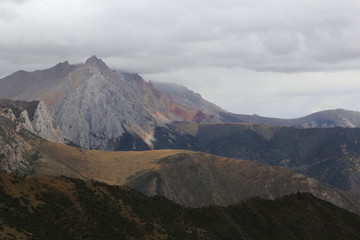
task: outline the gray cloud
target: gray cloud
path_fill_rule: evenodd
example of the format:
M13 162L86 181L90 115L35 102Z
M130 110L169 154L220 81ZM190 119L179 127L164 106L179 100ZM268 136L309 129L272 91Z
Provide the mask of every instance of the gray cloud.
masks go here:
M93 0L62 1L42 0L0 1L0 27L5 34L0 39L0 77L19 69L34 70L48 67L61 61L82 62L90 55L95 54L102 58L112 67L143 74L154 79L176 81L188 84L206 95L213 96L212 90L205 87L196 87L206 85L206 81L218 81L237 86L249 85L248 80L243 74L248 71L252 72L251 79L259 86L270 86L267 79L272 79L274 86L278 81L275 76L282 76L285 72L286 80L282 84L290 84L289 88L281 90L291 92L291 82L297 81L301 82L300 76L305 72L316 76L318 72L337 75L342 82L346 72L352 72L351 77L358 76L356 71L360 66L360 16L360 2L356 0L341 1L337 0L306 0L302 1L288 0L200 0L196 1L154 0L97 1ZM244 99L232 88L224 85L217 88L217 92L234 92L233 98ZM263 95L268 97L278 94L274 88L273 93ZM233 81L218 79L225 75ZM215 101L222 102L221 97L217 93ZM253 88L252 95L257 95L258 89ZM277 99L283 99L286 93L282 96L276 95ZM194 75L185 77L185 73ZM351 82L350 88L356 83ZM258 105L248 103L253 107ZM189 78L193 80L183 80Z
M0 20L7 21L13 20L16 16L16 14L12 11L9 10L5 8L1 8L0 11Z

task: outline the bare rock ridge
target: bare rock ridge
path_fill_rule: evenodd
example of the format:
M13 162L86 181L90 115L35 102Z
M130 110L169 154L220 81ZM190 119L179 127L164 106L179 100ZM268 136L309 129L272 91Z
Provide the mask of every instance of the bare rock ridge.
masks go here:
M0 91L0 95L11 99L34 100L44 101L51 111L52 115L66 139L78 146L89 149L116 150L138 150L151 149L154 140L153 135L156 126L164 126L170 122L182 120L200 122L216 122L214 116L174 101L167 95L154 88L152 82L146 82L137 74L128 73L110 69L102 60L93 55L85 64L71 65L67 62L61 63L47 70L32 72L19 72L0 80L0 85L5 86ZM13 85L25 84L23 88L17 88Z
M47 140L59 143L64 143L64 138L60 130L57 126L52 117L47 107L43 102L39 101L26 102L24 101L15 101L0 99L0 115L12 121L16 122L17 126L17 129L24 128L37 135Z
M108 70L109 70L109 68L102 60L98 58L94 55L92 56L88 59L87 60L85 64L86 66L95 67L105 71Z
M21 119L16 117L10 108L0 108L0 171L12 172L19 173L29 173L32 171L31 160L37 158L38 154L37 148L40 138L28 131L24 125L26 123Z

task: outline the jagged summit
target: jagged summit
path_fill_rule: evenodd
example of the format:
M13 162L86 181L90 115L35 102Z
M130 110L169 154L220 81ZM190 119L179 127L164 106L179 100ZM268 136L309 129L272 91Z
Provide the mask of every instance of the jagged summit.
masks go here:
M99 68L100 69L108 70L109 68L104 62L102 59L96 58L98 57L94 55L93 54L90 58L89 57L85 63L86 66L90 66Z

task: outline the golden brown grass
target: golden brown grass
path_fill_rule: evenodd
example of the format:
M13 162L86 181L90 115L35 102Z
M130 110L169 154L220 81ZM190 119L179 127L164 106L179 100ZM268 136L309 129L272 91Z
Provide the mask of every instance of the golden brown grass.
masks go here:
M67 146L50 142L43 142L41 149L41 157L37 162L37 174L46 175L63 175L82 178L85 179L92 179L110 184L118 185L122 185L126 183L127 178L139 172L146 170L158 169L160 165L156 162L162 158L179 153L190 152L183 150L155 150L136 152L131 151L121 152L89 151L82 149Z

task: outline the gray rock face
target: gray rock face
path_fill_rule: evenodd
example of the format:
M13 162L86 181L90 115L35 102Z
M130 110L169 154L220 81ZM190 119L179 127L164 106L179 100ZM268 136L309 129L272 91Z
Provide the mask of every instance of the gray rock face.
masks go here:
M19 131L22 127L37 135L47 140L59 143L64 143L64 138L60 130L57 126L52 117L50 112L47 107L43 102L35 101L31 102L17 101L6 100L2 99L0 102L1 116L6 118L16 123L16 129Z
M40 101L36 109L35 108L34 116L32 122L33 132L37 135L47 140L54 142L60 143L64 143L64 138L61 131L60 130L57 126L57 125L54 121L50 112L47 107L44 103Z
M36 154L36 150L31 143L32 137L36 137L25 130L25 132L19 131L23 128L19 124L20 120L16 118L11 109L4 109L0 108L0 171L15 172L28 172L30 167L29 163ZM28 133L31 135L30 136L25 134Z
M206 111L201 110L183 102L175 101L168 95L154 88L152 82L145 82L139 75L112 70L100 59L93 55L85 64L71 65L67 62L60 63L50 69L32 72L20 71L0 80L0 85L4 88L0 89L0 95L14 99L34 100L35 99L43 101L51 109L53 117L66 138L69 142L81 147L89 149L112 150L138 150L151 149L154 139L153 134L155 126L162 126L173 121L187 121L202 122L215 121L216 116ZM48 132L42 123L45 119L38 119L39 125L33 127L34 132ZM46 138L51 140L55 137L47 134ZM31 129L30 125L27 121L26 126ZM33 116L29 116L31 121Z
M171 121L170 119L176 119L176 116L168 112L169 99L161 95L156 95L150 84L145 82L141 77L136 74L129 74L111 70L100 60L92 57L80 68L78 72L70 73L65 86L65 94L63 100L53 107L54 116L65 137L76 144L87 149L116 150L118 144L125 133L140 137L151 149L152 146L154 126L162 126ZM79 79L83 79L81 84L75 85ZM132 149L139 149L135 142Z

